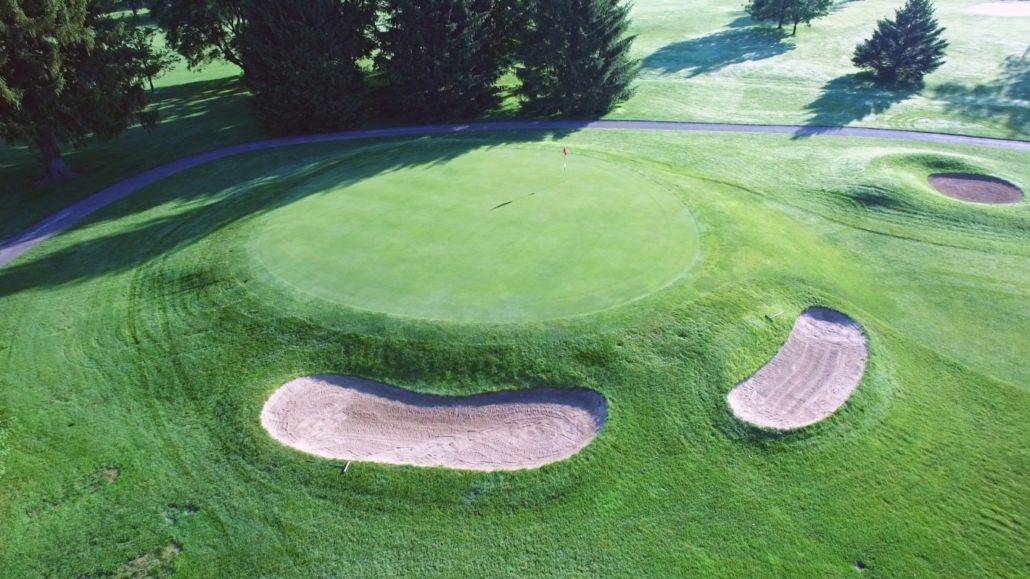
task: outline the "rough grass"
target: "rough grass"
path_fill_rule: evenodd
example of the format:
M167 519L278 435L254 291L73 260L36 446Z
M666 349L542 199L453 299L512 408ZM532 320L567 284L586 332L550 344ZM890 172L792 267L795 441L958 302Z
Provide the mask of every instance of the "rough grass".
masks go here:
M352 310L255 280L241 249L255 220L283 202L277 188L311 159L396 147L434 150L445 165L465 151L512 143L512 134L293 148L255 169L245 159L183 174L98 213L80 227L47 242L0 272L0 413L9 449L0 494L0 567L10 577L118 575L141 559L185 577L487 576L492 577L848 576L860 560L870 576L1017 576L1026 574L1030 535L1028 497L1030 377L1026 368L1030 205L982 207L951 200L930 190L924 178L944 163L980 167L1024 186L1030 175L1020 154L952 147L926 148L867 140L591 131L564 136L561 144L641 173L679 196L699 222L703 259L684 280L639 302L593 315L541 323L491 325L426 322ZM256 420L265 397L291 377L322 372L359 375L425 392L457 394L540 385L593 387L609 399L609 421L597 439L576 457L535 471L484 474L353 463L348 472L275 444ZM750 429L730 418L724 395L774 354L797 314L810 305L833 307L857 319L870 333L871 360L866 378L844 409L820 425L784 437ZM108 484L100 473L115 469L119 476Z

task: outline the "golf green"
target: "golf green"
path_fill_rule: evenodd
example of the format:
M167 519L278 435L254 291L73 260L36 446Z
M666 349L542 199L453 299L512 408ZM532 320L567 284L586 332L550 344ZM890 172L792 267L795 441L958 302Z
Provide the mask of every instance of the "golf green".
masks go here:
M652 293L679 277L692 265L698 252L698 234L692 216L678 197L646 177L613 163L587 156L572 155L564 169L562 150L501 147L467 153L445 162L394 169L369 176L344 162L281 193L298 199L262 217L249 241L250 255L277 280L315 296L357 308L409 317L470 322L509 322L558 318L603 310Z

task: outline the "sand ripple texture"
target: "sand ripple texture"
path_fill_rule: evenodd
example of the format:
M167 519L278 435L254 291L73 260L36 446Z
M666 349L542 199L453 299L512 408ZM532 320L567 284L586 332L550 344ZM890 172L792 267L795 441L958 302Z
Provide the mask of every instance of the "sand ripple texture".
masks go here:
M585 389L560 390L543 388L524 391L508 391L463 397L425 395L378 383L347 376L319 375L299 378L282 386L267 400L261 414L261 424L273 438L290 447L322 458L485 471L535 468L571 457L585 447L601 429L607 417L606 401L598 392Z
M727 397L733 413L740 419L757 426L785 430L808 426L828 417L844 404L858 385L865 372L868 356L867 340L859 324L844 314L823 308L809 308L798 317L788 339L771 361L751 377L734 388Z

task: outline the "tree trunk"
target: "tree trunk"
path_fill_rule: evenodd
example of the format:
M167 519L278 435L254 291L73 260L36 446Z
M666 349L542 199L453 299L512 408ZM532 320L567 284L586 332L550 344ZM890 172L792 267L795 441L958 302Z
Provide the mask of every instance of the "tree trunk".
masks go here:
M45 129L38 143L39 149L43 157L46 170L44 178L47 181L57 181L74 178L78 175L66 164L62 157L59 144L52 129Z
M795 36L798 24L798 23L796 20L793 25L793 30L791 34L791 36Z

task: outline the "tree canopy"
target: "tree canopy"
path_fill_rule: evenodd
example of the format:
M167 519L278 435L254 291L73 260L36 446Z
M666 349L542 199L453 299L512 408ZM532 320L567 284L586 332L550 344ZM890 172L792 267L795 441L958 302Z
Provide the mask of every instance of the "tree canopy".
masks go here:
M252 93L252 109L257 120L273 132L280 134L329 131L350 128L365 119L368 107L365 99L367 88L357 62L371 53L373 44L369 34L375 22L375 3L364 0L250 0L247 5L247 23L240 42L245 81Z
M387 17L379 38L380 53L376 60L376 67L383 72L387 80L388 110L406 119L430 120L478 115L496 105L498 101L497 82L507 62L505 50L508 45L502 3L496 0L387 0Z
M164 32L169 45L184 57L189 68L195 68L217 60L224 60L242 67L242 61L240 55L239 38L246 24L244 0L155 0L151 6L151 12Z
M628 55L634 37L627 35L629 5L619 5L619 0L525 0L527 22L521 39L521 66L516 71L521 84L517 92L523 100L523 109L531 114L584 116L605 114L631 94L630 84L636 75L637 65Z
M781 30L784 24L789 23L793 25L792 35L796 34L797 28L800 23L809 24L813 20L827 15L833 4L833 0L750 0L745 6L745 10L755 21L768 21L777 22L777 28Z
M924 76L934 71L942 65L948 43L940 37L945 29L940 27L934 17L934 9L930 0L908 0L903 8L896 11L895 20L880 20L873 36L857 46L853 59L854 66L874 70L879 81L885 84L920 84Z
M89 138L109 139L121 134L137 121L152 127L157 115L147 111L143 85L145 63L154 58L149 48L134 45L124 24L107 16L109 5L101 0L8 0L0 4L0 134L7 143L22 142L40 152L46 164L46 176L53 180L75 175L61 157L61 144L79 145Z

